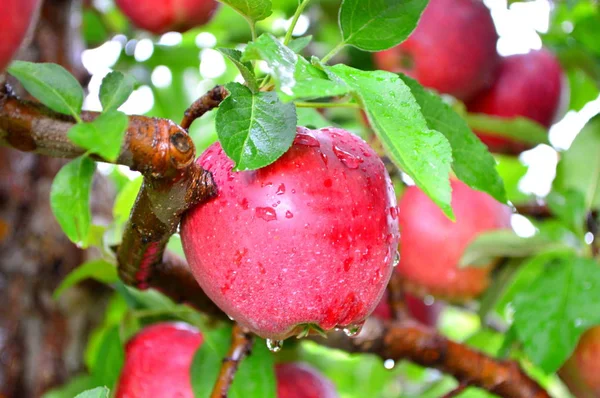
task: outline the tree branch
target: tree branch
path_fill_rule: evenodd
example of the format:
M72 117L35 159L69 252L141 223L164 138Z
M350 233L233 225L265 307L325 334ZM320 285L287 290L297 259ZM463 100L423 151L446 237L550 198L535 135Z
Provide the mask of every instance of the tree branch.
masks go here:
M253 335L250 331L236 323L235 323L232 330L232 342L228 354L223 360L217 381L211 394L210 398L227 398L229 390L240 363L246 356L250 354L253 345L254 339Z

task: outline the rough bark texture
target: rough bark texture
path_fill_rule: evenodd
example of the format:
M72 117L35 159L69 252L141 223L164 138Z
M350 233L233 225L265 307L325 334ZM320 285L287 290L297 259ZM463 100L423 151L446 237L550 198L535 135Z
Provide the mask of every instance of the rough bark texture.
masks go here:
M52 293L67 273L84 260L83 252L78 249L65 237L50 211L49 194L52 179L64 161L25 154L7 149L0 149L0 304L0 397L23 398L38 397L49 388L61 383L82 369L82 355L89 332L98 322L103 313L108 290L99 285L90 283L70 290L58 301L53 300ZM100 181L96 181L96 210L106 215L106 209L102 209L103 193L110 189Z

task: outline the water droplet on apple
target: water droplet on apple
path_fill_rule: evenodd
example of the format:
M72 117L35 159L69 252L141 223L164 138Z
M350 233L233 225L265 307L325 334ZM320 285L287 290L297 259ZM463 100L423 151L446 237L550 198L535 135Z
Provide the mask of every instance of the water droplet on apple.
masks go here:
M303 145L311 147L320 147L320 144L318 140L314 137L308 134L300 133L298 133L295 138L294 143L295 144Z
M266 221L272 221L277 220L277 216L276 212L273 208L269 207L257 207L255 211L257 217L258 217Z
M275 353L281 351L281 350L283 346L283 341L281 340L277 340L267 339L266 341L267 347L271 352Z
M399 251L396 251L394 254L393 262L392 263L393 267L397 267L400 261L400 256Z
M351 169L357 169L362 162L363 164L363 159L359 158L359 157L341 149L334 145L333 150L334 153L343 164L347 167Z
M361 331L364 324L365 323L359 323L357 324L353 324L349 325L343 329L344 333L349 337L356 337Z
M283 195L285 193L286 189L284 183L280 184L276 192L276 195Z
M393 219L396 219L398 215L398 212L397 207L393 206L394 207L390 207L390 214Z
M288 210L287 212L286 210L285 217L288 219L290 219L294 217L293 213L292 212Z

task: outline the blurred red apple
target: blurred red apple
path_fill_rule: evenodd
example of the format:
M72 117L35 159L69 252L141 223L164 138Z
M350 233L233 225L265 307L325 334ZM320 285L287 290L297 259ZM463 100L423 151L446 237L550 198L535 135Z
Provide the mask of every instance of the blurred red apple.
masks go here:
M490 12L481 0L431 0L424 12L417 27L407 40L398 46L375 54L375 62L378 68L394 72L403 72L416 79L423 85L443 93L450 94L462 100L467 100L480 91L493 83L499 57L496 51L496 45L498 38Z
M515 55L503 58L500 65L498 76L493 86L477 95L467 106L469 111L508 118L520 116L529 118L546 127L550 127L556 117L565 93L562 68L552 53L547 50L543 49L525 54ZM528 144L511 140L506 138L489 135L484 132L476 132L491 151L509 153L518 153L528 148Z
M213 14L218 7L218 3L214 0L116 0L116 3L124 14L138 27L149 31L156 34L160 34L170 31L184 32L192 28L206 24L212 18Z
M282 363L276 365L275 369L277 382L277 398L338 398L339 396L332 382L326 378L314 368L304 363Z
M509 227L511 213L509 208L501 204L485 193L473 190L459 180L452 180L452 206L456 219L455 223L448 219L438 207L415 185L406 189L399 203L399 216L401 236L400 249L400 261L396 269L402 276L408 291L419 296L429 294L450 300L461 301L476 297L487 288L492 264L485 264L481 267L458 268L458 263L468 245L482 232Z
M1 29L0 46L0 72L4 71L18 50L28 30L38 6L39 0L1 0L2 4L0 15L0 25Z
M430 305L426 304L423 299L408 293L404 293L404 299L408 313L412 318L425 325L432 327L436 327L439 316L443 308L443 303L436 301ZM392 319L392 310L389 304L389 294L387 290L372 315L383 320L388 320Z
M577 398L593 398L600 397L600 325L590 329L582 336L573 354L563 366L559 372L561 378Z

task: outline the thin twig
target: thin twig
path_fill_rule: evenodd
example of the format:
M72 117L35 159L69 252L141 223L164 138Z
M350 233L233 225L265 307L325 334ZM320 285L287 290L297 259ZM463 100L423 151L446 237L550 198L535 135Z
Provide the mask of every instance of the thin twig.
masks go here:
M242 360L248 355L250 355L254 340L253 334L239 324L235 323L232 330L232 342L228 354L223 360L219 374L210 398L226 398L238 368Z
M193 122L194 121L199 118L209 111L219 106L222 101L227 97L228 93L223 86L216 86L198 99L185 111L183 120L180 124L181 127L188 130Z

